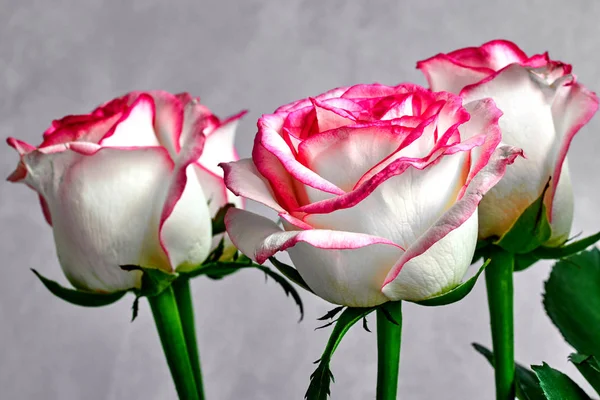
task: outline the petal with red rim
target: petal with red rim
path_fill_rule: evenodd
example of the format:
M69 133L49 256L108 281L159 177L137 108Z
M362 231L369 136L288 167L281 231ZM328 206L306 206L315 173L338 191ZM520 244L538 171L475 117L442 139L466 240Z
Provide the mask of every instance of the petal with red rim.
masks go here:
M437 162L429 164L422 169L408 167L403 173L381 180L369 195L352 207L339 209L328 213L307 215L303 220L315 228L364 233L387 238L405 248L414 243L456 200L459 192L465 182L468 171L468 152L440 157Z
M66 276L75 287L86 290L109 292L130 289L139 285L139 273L122 271L118 266L129 264L166 269L170 268L158 241L158 215L154 203L163 196L173 165L165 150L161 148L145 148L133 150L124 150L113 148L102 148L91 155L87 155L68 150L46 154L36 151L30 153L23 159L32 172L25 181L43 195L52 218L54 235L59 259Z
M481 204L479 221L480 227L480 237L500 236L508 230L525 209L539 197L547 181L553 173L553 154L557 153L557 144L555 136L551 134L555 128L552 118L551 105L555 91L524 68L514 63L483 83L466 87L462 92L465 103L475 100L491 97L504 115L498 120L502 133L502 142L523 149L526 159L518 159L507 171L505 176L496 186L492 188ZM517 96L514 88L518 88Z
M207 137L204 150L198 161L203 167L218 176L223 176L223 170L218 165L223 162L236 161L238 157L234 147L235 133L240 120L246 113L246 110L225 121L219 126L211 132L206 132Z
M227 231L236 247L255 261L262 263L277 252L287 250L299 273L315 293L331 302L356 307L374 306L388 300L380 291L381 284L391 266L399 259L403 252L400 247L383 238L356 233L322 230L282 231L275 223L261 216L240 209L231 209L226 216Z
M489 76L493 71L486 68L469 67L465 65L458 63L448 56L444 54L439 54L435 56L417 63L417 67L425 76L430 87L434 91L444 91L459 94L462 89L468 85L474 84Z
M258 171L252 159L244 159L234 162L219 164L223 169L225 177L225 183L227 187L237 195L245 197L260 203L275 210L280 213L286 211L277 202L274 197L274 194L269 184Z
M473 226L469 225L461 231L445 240L448 235L465 224L477 210L478 205L485 193L501 179L509 164L520 154L520 150L509 146L501 146L494 153L490 161L471 182L463 197L449 208L445 213L411 244L398 262L388 274L383 285L382 292L391 299L399 299L407 295L413 300L419 300L436 294L435 288L448 289L440 283L448 282L452 279L442 279L442 277L451 277L457 275L461 275L460 271L465 271L470 263L473 251L468 251L472 242L473 250L476 239L471 242L470 233ZM415 286L421 268L424 275L431 271L435 266L457 269L457 273L447 271L438 273L431 279L424 276L418 279L432 283L425 287L423 292L419 292ZM452 245L456 245L461 239L467 241L462 246L463 254L457 255L456 260L467 264L448 265L444 264L451 261L448 257L446 249ZM402 268L414 258L411 269L407 275L408 280L404 282L401 276ZM443 243L436 247L437 242ZM426 255L429 250L433 252ZM428 266L430 262L434 264Z
M105 147L148 147L160 145L155 133L153 124L155 116L155 106L153 98L147 94L142 94L135 100L130 109L125 112L113 128L100 140L99 144Z

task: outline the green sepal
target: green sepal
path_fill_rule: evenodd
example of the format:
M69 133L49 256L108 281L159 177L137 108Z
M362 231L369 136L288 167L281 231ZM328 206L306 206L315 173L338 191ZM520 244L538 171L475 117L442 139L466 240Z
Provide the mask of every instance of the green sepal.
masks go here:
M531 252L547 241L551 236L551 227L548 219L546 207L544 203L544 198L550 184L549 180L540 196L530 205L525 210L509 230L498 240L494 243L508 252L514 254L523 254Z
M470 264L472 264L476 263L479 259L484 258L488 258L489 249L492 244L491 240L485 239L481 239L477 241L475 250Z
M310 383L304 398L308 400L326 400L330 394L330 384L334 380L333 375L329 367L332 356L344 336L355 323L361 320L378 307L371 307L369 308L346 308L338 318L332 331L324 351L320 359L316 361L317 367L310 377Z
M526 254L516 254L514 258L514 267L513 271L516 272L522 271L528 268L538 261L540 259L533 254L535 253L530 253Z
M185 273L188 278L194 278L201 275L205 275L212 279L221 279L238 271L243 268L253 267L253 261L244 255L240 255L231 260L225 261L221 261L219 260L221 256L213 251L214 256L209 256L206 262L201 265L197 268L189 272Z
M575 366L597 393L600 394L600 361L594 356L589 356L577 353L569 355L569 359Z
M213 236L222 233L226 231L224 219L227 212L230 208L234 208L236 206L231 203L227 203L217 211L215 215L212 220L212 232Z
M480 275L491 261L491 259L487 259L474 276L450 290L442 294L423 300L412 302L424 306L441 306L451 304L461 300L469 294L475 285Z
M142 271L141 285L139 289L134 290L138 297L150 297L158 295L164 290L169 287L172 283L179 275L178 273L169 273L158 269L142 267L134 265L124 265L120 268L126 271L133 271L137 270Z
M544 362L542 366L531 365L539 380L540 385L545 395L548 400L590 400L590 398L571 378L559 371L552 368Z
M535 373L522 365L516 363L515 376L515 383L516 395L519 400L547 400L543 390ZM481 345L473 342L472 345L476 351L483 355L492 366L493 368L495 364L493 352Z
M575 348L579 353L591 355L600 355L600 251L595 248L585 251L559 261L553 266L549 279L546 281L543 302L547 314L569 344Z
M109 305L121 299L125 295L126 291L122 291L108 294L103 294L68 288L64 287L58 283L43 276L36 269L31 269L33 273L37 276L46 288L55 296L69 303L80 306L87 307L99 307Z
M309 292L314 293L309 287L300 275L296 269L278 260L274 257L270 257L269 260L278 270L278 271L288 279Z
M539 259L559 259L571 256L584 250L593 245L600 240L600 231L598 233L563 246L559 247L547 247L541 246L533 252L533 255Z

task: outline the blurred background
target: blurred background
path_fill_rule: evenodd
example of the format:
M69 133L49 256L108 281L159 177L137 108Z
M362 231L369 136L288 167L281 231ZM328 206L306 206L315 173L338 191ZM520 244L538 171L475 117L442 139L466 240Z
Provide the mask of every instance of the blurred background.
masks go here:
M553 58L572 63L581 82L600 92L600 2L591 0L553 0L485 2L480 0L442 1L311 1L289 0L199 1L132 0L128 1L30 0L0 0L0 137L14 136L37 145L51 120L68 114L85 113L103 102L131 90L159 89L191 92L222 118L249 109L239 128L236 142L242 157L249 156L259 115L273 111L277 106L339 86L375 82L393 85L406 80L425 85L425 80L415 68L416 60L500 37L514 41L530 54L548 50ZM52 234L39 209L37 196L23 185L0 184L0 399L37 399L137 399L160 400L177 398L146 301L142 301L139 318L131 324L132 295L107 308L89 309L72 306L50 295L29 269L34 268L53 279L66 283L56 259ZM302 291L307 313L300 324L296 306L273 281L266 282L261 272L248 270L217 282L204 278L193 281L200 351L208 400L302 399L312 372L328 338L329 329L314 331L319 317L334 306ZM399 398L415 400L450 399L493 399L493 370L471 347L471 341L491 345L483 279L464 301L446 307L428 308L405 304ZM525 364L547 362L582 382L576 370L566 362L570 350L542 310L541 295L550 264L542 263L515 276L516 359ZM590 234L600 229L600 194L596 171L600 171L600 122L598 116L574 139L569 160L577 200L573 233ZM332 399L369 399L375 397L376 337L357 326L345 337L333 360ZM0 177L7 177L18 161L17 154L7 146L0 146Z

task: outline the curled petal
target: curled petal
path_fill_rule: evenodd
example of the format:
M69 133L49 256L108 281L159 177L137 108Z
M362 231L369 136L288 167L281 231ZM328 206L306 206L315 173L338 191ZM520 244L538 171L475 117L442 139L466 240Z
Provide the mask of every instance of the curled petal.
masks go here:
M554 207L553 203L558 194L560 182L567 174L562 171L566 163L566 156L572 140L576 133L591 119L598 109L599 103L598 98L595 93L591 92L576 82L567 82L558 89L552 105L552 112L555 129L560 141L558 151L554 163L552 176L557 178L552 180L550 203L546 204L551 211L550 220L553 225L553 236L561 237L565 235L565 227L558 228L554 226L554 221L556 214L562 213L563 207ZM561 190L564 194L560 196L567 201L565 196L572 196L565 190L570 184L570 182L564 185L565 189Z
M487 166L472 180L462 198L451 206L433 225L410 246L387 276L383 286L383 293L392 298L406 294L406 287L397 286L402 281L399 276L404 265L413 259L427 252L438 242L445 238L448 234L462 226L477 210L478 205L485 193L499 181L505 173L507 165L512 163L521 152L516 148L508 146L501 146L496 150ZM463 268L466 272L466 267L460 265L449 268ZM446 248L446 244L441 244L440 249ZM471 261L467 260L467 266ZM433 296L436 293L428 293ZM422 259L426 261L426 257Z
M204 120L197 120L192 133L188 136L176 163L161 214L159 228L160 243L170 262L171 268L181 271L190 269L201 263L209 255L211 244L211 219L208 204L193 164L201 156L204 146L206 136L202 133L206 125Z
M99 144L105 147L151 147L160 145L154 131L153 123L155 115L155 106L154 101L150 95L142 94L137 99L127 111L122 115L120 119L100 141Z
M419 255L404 262L404 257L400 259L399 263L404 263L398 275L392 280L386 283L382 290L385 295L392 300L406 300L417 301L426 299L446 292L460 284L471 262L476 245L478 232L477 219L477 212L473 212L462 224L437 241L431 244L429 248Z
M380 291L381 285L390 267L399 259L403 252L401 248L388 240L374 236L347 232L323 230L283 231L273 222L261 216L240 209L230 209L225 217L227 231L237 248L255 261L262 263L277 252L287 249L299 273L313 291L323 298L331 302L356 307L374 306L388 300Z
M219 164L223 169L225 177L225 183L227 187L237 195L245 197L258 202L281 213L285 211L276 201L272 190L268 181L266 181L258 171L252 159L243 159L239 161Z
M203 167L218 176L223 176L223 170L217 166L223 162L228 162L235 161L239 159L234 146L235 133L240 120L247 112L243 111L238 114L228 119L213 130L209 132L205 132L207 137L205 145L205 149L198 161Z

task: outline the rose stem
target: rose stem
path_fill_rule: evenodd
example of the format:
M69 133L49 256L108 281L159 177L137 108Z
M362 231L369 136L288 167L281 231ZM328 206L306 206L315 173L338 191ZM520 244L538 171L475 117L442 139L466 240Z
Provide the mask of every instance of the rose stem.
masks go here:
M159 294L148 298L156 326L167 361L178 395L179 399L199 400L190 359L187 352L187 348L173 289L169 287Z
M514 259L513 255L499 248L495 248L491 255L491 263L486 267L485 274L492 336L494 359L496 395L496 400L513 400L515 396L515 374L514 351L513 304L513 279Z
M380 307L385 308L389 314L398 324L392 323L386 316L384 311L377 309L377 333L378 363L377 386L377 400L396 400L397 393L401 343L402 319L401 300L394 302L389 302Z
M198 391L199 400L204 400L203 382L198 347L196 337L193 306L189 278L181 276L172 284L184 334L189 357Z

